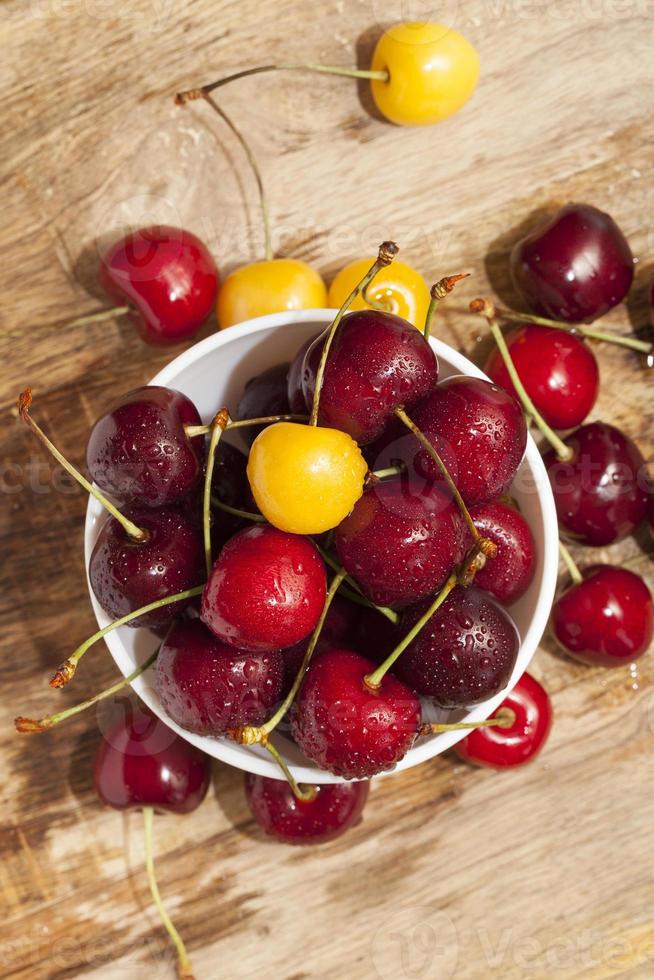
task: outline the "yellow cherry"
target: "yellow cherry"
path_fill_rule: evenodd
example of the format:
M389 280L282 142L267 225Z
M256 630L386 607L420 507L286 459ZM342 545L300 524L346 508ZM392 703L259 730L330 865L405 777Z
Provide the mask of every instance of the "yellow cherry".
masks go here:
M382 35L374 51L371 66L372 70L386 70L389 75L388 81L372 79L371 84L372 95L380 112L394 123L401 125L429 125L445 119L458 111L471 96L477 84L479 73L479 59L475 49L466 38L453 29L439 23L423 22L404 22L392 27Z
M251 448L247 468L248 480L257 505L266 519L278 529L297 534L318 534L337 526L350 512L362 493L368 468L357 444L348 434L336 429L285 422L279 422L266 427L256 438Z
M392 264L381 269L365 291L365 299L362 292L352 303L349 309L356 310L369 309L373 306L377 305L407 320L423 332L430 299L430 291L423 277L410 266L396 259ZM371 257L351 262L339 272L329 287L328 302L330 307L339 308L375 260Z
M277 312L324 307L327 300L326 287L320 275L309 265L301 261L288 258L281 258L262 261L245 266L231 273L225 280L218 294L217 307L217 317L220 328L225 328L255 317Z

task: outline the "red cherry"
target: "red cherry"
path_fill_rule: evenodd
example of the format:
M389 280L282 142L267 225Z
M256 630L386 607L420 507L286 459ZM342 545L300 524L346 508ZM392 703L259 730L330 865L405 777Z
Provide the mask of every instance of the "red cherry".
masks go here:
M416 693L430 698L441 707L450 708L464 707L484 701L501 691L509 682L517 657L520 642L517 630L512 620L486 593L474 587L456 587L402 654L395 665L396 672ZM402 620L402 631L405 635L427 610L431 600L427 600L407 612Z
M95 758L94 779L96 791L103 802L117 810L150 807L179 814L188 813L196 809L205 797L209 785L211 772L210 760L206 755L176 734L142 705L129 702L127 710L103 735Z
M283 659L278 651L253 654L227 646L215 637L199 620L177 623L168 633L157 658L155 668L155 687L167 714L180 726L199 735L222 736L229 730L248 725L261 726L270 716L282 697Z
M309 538L280 531L270 526L259 525L241 531L228 541L214 565L202 595L201 617L213 633L225 642L248 651L278 650L293 645L308 636L315 628L324 604L326 593L326 578L324 565L314 544Z
M306 845L325 843L339 837L359 821L369 792L369 782L363 781L347 784L332 784L316 785L316 796L310 802L301 801L296 798L287 782L245 773L245 792L247 801L253 817L265 833L284 843Z
M103 525L91 555L88 572L90 584L99 603L108 614L117 619L143 606L202 584L205 576L204 552L201 532L195 524L175 508L155 510L142 507L125 510L125 514L147 533L147 540L142 542L131 539L117 520L110 516ZM133 627L145 626L153 628L167 625L187 607L190 601L186 600L162 607L133 620L129 625Z
M194 336L214 309L218 288L218 271L214 261L204 244L190 232L167 226L153 226L130 233L112 245L103 256L99 276L100 285L116 302L134 307L132 318L144 340L155 345L175 344Z
M491 726L473 730L453 747L454 752L463 760L483 766L498 769L524 764L532 760L540 751L548 738L552 721L552 706L548 694L538 681L528 673L524 673L499 707L490 717L494 718L502 711L510 710L516 719L507 727Z
M589 205L569 204L557 212L550 221L538 227L514 247L511 257L511 271L515 288L532 311L550 318L570 322L591 322L621 302L629 291L634 273L632 252L621 231L610 216Z
M290 364L284 363L270 368L258 375L252 378L246 383L244 392L239 401L235 418L241 420L289 414L290 410L287 393L287 380ZM249 426L241 429L241 434L249 446L265 426ZM300 410L303 414L305 410L304 404Z
M402 478L392 478L371 486L356 503L352 513L336 528L335 543L341 563L348 573L356 578L366 596L378 605L401 608L439 590L452 570L464 558L466 529L458 509L448 494L438 487Z
M304 367L304 362L306 353L317 338L313 337L305 341L298 350L289 367L287 379L287 397L290 411L295 414L305 414L308 410L304 395L302 384L302 378Z
M101 489L121 501L131 501L150 506L163 506L178 501L197 486L201 477L204 441L203 437L187 438L185 425L201 425L201 419L193 403L180 392L160 386L146 386L131 391L115 400L92 427L87 447L87 466L92 478Z
M343 597L337 593L332 599L315 648L316 653L331 647L346 646L357 650L356 639L359 621L366 609ZM300 668L308 645L308 640L305 640L281 651L284 662L284 694L290 690ZM389 625L388 620L384 620Z
M570 462L560 462L553 450L544 455L544 461L553 491L560 527L564 534L581 543L593 546L605 546L620 540L632 533L645 517L648 504L647 476L643 457L636 445L617 428L602 422L583 425L563 441L573 450L574 456Z
M508 334L506 340L514 364L527 393L547 423L554 429L570 429L581 424L594 406L599 388L599 370L595 356L584 341L567 332L537 325L522 325ZM486 362L485 371L495 383L517 398L518 396L499 351L495 349Z
M531 530L527 522L517 509L500 501L478 505L470 511L473 522L482 536L491 540L497 547L496 557L487 560L485 566L475 575L475 585L490 593L504 605L509 605L517 601L526 592L534 576L536 565L536 547Z
M647 651L654 635L654 607L650 591L641 577L628 569L600 564L583 570L583 581L568 588L555 602L552 612L552 626L555 637L569 655L584 663L607 666L623 666L635 660Z
M437 359L427 340L413 325L395 315L374 310L366 310L348 314L343 317L330 351L320 397L319 421L321 425L344 430L361 446L371 442L380 436L396 408L403 406L409 409L436 385L438 374ZM302 381L306 405L312 406L316 376L325 338L323 333L311 346L305 355Z
M404 756L415 740L421 718L420 704L416 696L394 676L387 672L376 692L367 687L363 679L378 666L372 661L347 649L332 649L320 654L312 660L292 709L291 720L293 738L305 755L319 766L347 779L368 778L394 767Z

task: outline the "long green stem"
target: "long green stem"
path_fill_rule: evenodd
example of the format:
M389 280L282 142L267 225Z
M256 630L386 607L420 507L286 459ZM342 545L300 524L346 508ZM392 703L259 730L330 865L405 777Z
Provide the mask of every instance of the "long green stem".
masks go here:
M109 633L141 616L171 604L198 596L203 592L204 585L200 585L152 602L129 613L99 630L81 644L61 666L55 673L50 681L50 687L61 688L71 680L80 660L89 648Z
M573 583L578 584L583 581L583 576L566 545L559 539L559 552L567 568Z
M337 66L331 66L308 63L306 64L288 64L266 65L240 71L198 88L191 89L178 93L175 98L176 104L182 105L189 101L204 98L213 91L234 81L247 77L264 73L280 71L304 71L322 74L336 75L350 78L389 81L391 75L385 70L371 70Z
M176 949L178 957L178 974L179 980L193 980L193 970L184 943L165 908L159 890L154 868L153 845L153 825L154 809L149 806L143 808L146 870L152 898L161 920L171 939Z
M42 732L77 714L99 702L105 700L132 683L137 678L148 670L155 661L159 653L158 649L137 668L127 676L99 693L88 699L64 710L37 720L21 716L15 718L15 727L18 732L25 733Z
M344 577L344 582L354 591L360 595L361 603L377 611L394 624L398 624L399 618L397 613L388 607L378 606L362 594L359 584L348 573ZM315 546L321 555L326 564L335 571L340 571L340 564L324 549L314 541Z
M232 429L258 425L264 425L271 424L282 421L308 421L308 416L300 414L281 414L279 415L239 420L230 420L226 427L226 431ZM208 435L211 430L211 425L188 425L184 427L187 437L192 438L202 435Z
M267 523L266 519L263 515L238 509L226 504L218 499L213 495L211 498L211 504L218 509L233 516L242 518L255 523Z
M126 517L63 456L31 416L29 411L32 401L32 390L28 386L20 395L18 401L19 415L63 468L120 523L130 538L137 541L146 541L149 535L147 531L141 529Z
M389 265L399 250L395 243L387 241L380 246L378 256L376 260L363 278L347 297L337 313L328 330L323 346L321 357L316 375L312 409L309 420L309 425L316 426L318 422L320 396L330 349L335 335L342 318L354 300L369 284L380 269Z
M651 354L654 349L654 344L611 332L600 331L584 324L570 324L535 315L508 310L500 307L495 307L495 312L498 317L512 322L536 324L581 335L587 338L609 343L647 354ZM476 304L483 302L483 300L476 300L472 302ZM471 305L472 312L480 312L477 308L473 309Z
M279 767L288 783L296 799L302 802L311 802L315 797L317 792L315 787L311 785L307 785L302 788L296 781L282 755L271 742L266 741L263 743L265 748L273 758Z
M123 316L130 312L130 307L125 305L97 311L93 313L82 315L70 321L66 324L67 328L72 328L91 323L102 322L111 319Z
M205 473L203 499L203 533L205 557L207 576L209 576L213 565L211 541L211 489L216 451L221 437L229 421L229 414L227 409L223 408L215 416L210 427L211 432Z
M511 727L516 722L516 715L514 710L508 707L501 707L496 714L487 719L474 722L442 723L428 723L421 725L418 731L418 737L423 737L428 735L460 730L471 730L489 727L494 727L502 729Z
M469 273L464 274L458 274L444 277L432 286L430 292L430 301L425 319L424 336L428 340L430 336L436 312L441 302L454 288L458 282L468 277Z

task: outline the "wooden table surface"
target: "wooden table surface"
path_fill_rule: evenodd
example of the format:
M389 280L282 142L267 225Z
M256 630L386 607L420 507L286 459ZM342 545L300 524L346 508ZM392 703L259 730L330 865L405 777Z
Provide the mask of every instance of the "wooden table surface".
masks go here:
M172 355L144 347L122 320L67 330L65 321L97 307L97 247L126 227L156 220L185 225L205 238L226 271L261 254L256 194L238 146L203 104L177 110L171 98L177 90L238 68L278 60L365 64L383 24L431 6L376 1L200 0L181 4L168 0L4 0L2 24L2 217L0 394L3 420L1 629L2 835L2 976L18 978L169 978L175 973L169 945L149 900L138 813L124 818L98 804L89 775L98 733L92 711L45 736L19 737L11 729L15 713L38 714L89 695L117 675L104 647L90 654L70 691L50 692L45 677L93 627L81 553L85 503L16 420L13 403L21 385L35 387L35 413L70 457L82 464L88 427L111 393L146 382ZM190 949L199 980L333 978L395 980L498 977L650 977L654 976L654 886L652 874L654 708L652 659L641 660L638 673L587 669L558 657L546 639L533 666L553 697L557 721L545 753L529 768L498 775L443 758L374 784L364 822L342 840L315 851L275 845L260 837L245 807L240 773L216 766L215 790L192 818L157 817L155 835L160 886ZM551 4L452 0L434 9L466 32L481 54L480 90L462 113L439 127L409 131L376 119L365 90L344 79L287 76L247 79L221 99L248 133L265 170L278 252L311 261L327 276L391 236L429 281L463 269L473 274L439 321L440 337L474 355L478 325L465 311L467 299L490 290L510 300L506 250L535 213L574 198L608 209L626 233L639 262L632 302L609 319L624 332L645 324L643 289L654 260L651 83L654 7L643 0L554 0ZM603 386L595 415L623 426L653 460L651 380L631 353L606 347L599 352ZM630 540L612 554L633 553L638 545Z

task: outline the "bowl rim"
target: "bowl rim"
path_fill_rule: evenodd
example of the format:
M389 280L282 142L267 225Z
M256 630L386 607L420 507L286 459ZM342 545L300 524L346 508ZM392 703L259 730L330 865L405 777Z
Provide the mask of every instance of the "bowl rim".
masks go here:
M542 514L544 533L542 544L542 581L529 626L521 639L516 665L508 684L500 693L468 710L465 720L476 721L489 717L528 668L546 628L555 594L558 572L558 524L553 495L541 455L532 436L528 434L524 460L531 471ZM336 312L333 308L285 311L255 318L216 332L185 349L164 366L147 384L173 386L179 373L209 353L254 332L263 333L285 325L331 322ZM214 758L244 771L277 779L283 778L274 760L253 751L242 752L243 747L222 738L197 735L179 727L162 709L152 686L147 683L148 670L130 685L151 710L176 733ZM391 775L420 764L452 747L467 734L465 730L442 733L413 746L393 769L379 775ZM112 621L98 603L91 588L88 571L91 552L95 541L97 520L104 513L99 503L90 496L87 508L84 535L84 555L88 589L92 607L100 629ZM438 358L447 361L459 374L489 380L486 374L464 355L435 337L430 335L429 342ZM104 640L119 670L126 677L133 669L133 654L125 647L121 634L130 627L122 627L106 635ZM341 783L343 779L313 765L300 765L289 762L289 767L299 783Z

